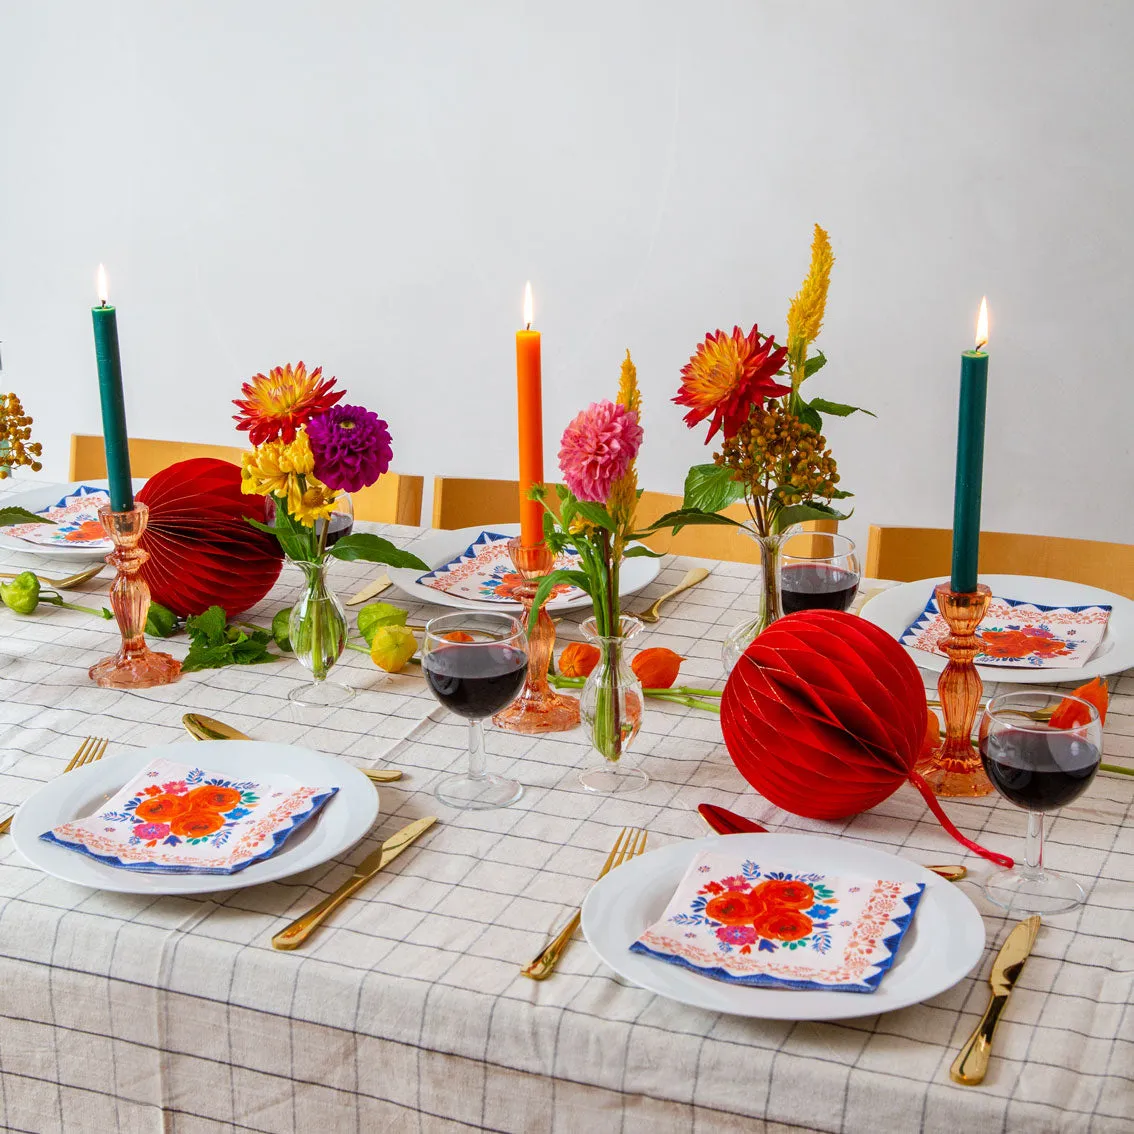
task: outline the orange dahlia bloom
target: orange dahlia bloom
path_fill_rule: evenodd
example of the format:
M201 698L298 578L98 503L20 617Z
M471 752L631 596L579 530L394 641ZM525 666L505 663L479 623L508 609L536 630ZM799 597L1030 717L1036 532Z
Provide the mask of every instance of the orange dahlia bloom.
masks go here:
M746 337L737 325L731 335L719 330L708 334L683 369L681 391L672 399L676 404L691 407L683 419L691 429L712 414L706 444L720 428L726 438L734 436L749 414L750 407L757 401L790 393L791 388L774 380L786 357L787 347L778 347L771 336L761 337L755 324Z
M256 446L278 437L289 444L295 439L297 430L313 416L326 412L346 394L344 390L334 390L335 378L322 379L322 367L315 368L309 376L302 360L293 368L291 364L274 368L266 375L259 373L242 386L243 399L235 399L234 403L241 412L234 416L238 429L248 431L251 443Z

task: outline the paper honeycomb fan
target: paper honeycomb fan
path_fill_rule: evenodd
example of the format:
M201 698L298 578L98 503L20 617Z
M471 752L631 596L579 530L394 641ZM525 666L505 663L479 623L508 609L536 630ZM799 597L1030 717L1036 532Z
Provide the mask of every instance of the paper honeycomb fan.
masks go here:
M275 538L250 526L248 517L267 523L269 508L266 497L242 494L240 471L236 466L214 458L203 457L177 462L150 478L136 496L150 508L149 523L140 543L150 557L140 570L153 599L183 617L200 613L212 605L222 606L230 618L257 604L269 591L279 576L283 555Z
M768 801L794 814L815 819L843 819L879 805L905 782L912 782L947 831L970 850L1002 865L1011 866L1014 860L982 848L959 832L915 768L926 730L928 709L919 670L901 645L882 629L844 612L812 610L784 616L758 636L734 667L722 695L721 720L726 747L742 776Z

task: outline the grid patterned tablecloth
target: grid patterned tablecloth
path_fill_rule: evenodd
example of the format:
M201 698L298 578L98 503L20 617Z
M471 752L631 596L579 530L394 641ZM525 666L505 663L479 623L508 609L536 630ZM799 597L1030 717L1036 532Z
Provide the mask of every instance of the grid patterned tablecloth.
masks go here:
M986 867L943 833L911 787L846 823L809 822L779 812L748 789L726 757L716 716L651 702L637 744L653 782L645 792L625 798L593 798L573 778L589 755L583 732L534 739L488 730L491 765L528 785L522 801L507 810L457 814L432 799L433 783L464 760L464 725L437 707L418 676L400 675L384 683L367 658L348 654L341 669L361 693L348 708L297 721L285 697L304 674L296 662L193 673L170 687L133 694L91 686L85 670L115 644L114 625L60 609L25 618L1 611L0 804L16 804L60 770L84 735L107 735L113 751L181 740L181 713L199 709L253 734L405 770L404 780L381 789L381 819L373 834L340 860L278 883L200 898L151 898L95 892L43 876L0 838L0 1127L27 1131L514 1131L518 1132L901 1131L1127 1131L1134 1128L1133 780L1104 774L1050 825L1049 859L1089 888L1087 907L1047 922L1002 1025L988 1079L979 1090L952 1085L946 1069L986 1003L988 963L1009 925L977 892ZM776 829L844 834L921 861L965 861L972 873L963 885L985 916L989 945L977 972L934 1000L899 1012L838 1023L785 1023L715 1015L657 997L614 976L580 939L570 947L553 979L535 984L518 973L586 891L622 825L646 826L653 846L706 833L694 807L706 800L736 809ZM641 645L666 645L687 656L683 679L719 682L719 647L726 630L751 606L752 567L714 563L711 579L676 601ZM274 952L269 937L347 877L352 865L405 822L431 812L443 822L342 908L305 949ZM960 827L1011 854L1022 850L1023 816L995 798L948 805ZM1134 755L1134 674L1113 679L1106 757L1129 763ZM286 573L252 620L263 622L298 595L298 573ZM694 560L666 559L646 599L673 585ZM349 594L372 575L366 564L335 567L340 593ZM395 529L392 537L411 547L417 529Z

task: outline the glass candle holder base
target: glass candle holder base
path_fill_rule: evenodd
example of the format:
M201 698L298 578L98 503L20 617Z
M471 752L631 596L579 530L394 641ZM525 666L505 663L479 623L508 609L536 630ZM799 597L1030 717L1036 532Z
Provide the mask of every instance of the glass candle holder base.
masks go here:
M151 651L147 648L141 651L120 650L118 654L104 659L88 669L89 677L96 685L106 688L147 688L172 683L179 678L182 663L167 653Z
M491 719L497 727L524 734L534 734L567 731L577 727L580 722L580 707L577 699L559 694L549 688L545 690L526 685L514 702Z
M519 782L496 775L486 773L477 777L464 774L449 777L440 783L434 793L437 799L453 808L473 810L507 807L522 798L524 787Z
M1084 903L1087 897L1082 886L1072 878L1047 870L1035 876L1017 869L996 871L985 883L984 892L989 901L1013 915L1035 914L1046 915L1069 911Z
M288 692L288 701L302 707L316 707L321 708L336 707L344 704L354 696L354 690L344 685L327 681L310 682Z
M650 782L650 776L639 767L624 766L621 762L606 762L586 769L579 773L579 781L587 791L597 794L618 794L634 792L645 788Z

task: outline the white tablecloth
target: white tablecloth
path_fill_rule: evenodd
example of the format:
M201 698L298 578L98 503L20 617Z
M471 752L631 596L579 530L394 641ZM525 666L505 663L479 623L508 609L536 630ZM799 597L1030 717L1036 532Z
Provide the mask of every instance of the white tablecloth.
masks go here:
M652 1133L723 1131L1128 1131L1134 1128L1134 921L1130 912L1134 871L1134 780L1104 774L1050 825L1049 861L1081 879L1091 895L1084 909L1047 920L1007 1012L984 1087L963 1089L948 1080L948 1065L986 1003L988 964L1010 925L978 893L987 865L948 838L910 787L850 822L816 823L781 813L750 790L727 759L716 715L650 701L637 744L653 781L645 792L624 798L595 798L574 779L589 756L584 732L534 738L488 730L491 766L526 783L523 800L507 810L455 814L429 794L437 778L464 761L464 724L439 708L413 672L384 681L367 657L349 653L338 669L361 692L347 708L298 721L285 697L305 673L295 661L192 673L169 687L131 694L95 688L85 671L115 645L115 624L56 608L23 618L0 609L0 684L0 804L17 804L60 770L85 735L109 736L112 752L180 740L186 710L210 713L254 735L405 770L404 780L381 789L381 820L372 834L341 860L284 881L206 898L150 898L95 892L41 875L0 837L0 1127L28 1131L615 1131ZM553 979L535 984L518 973L584 895L623 824L646 826L653 846L706 833L695 806L704 801L735 808L775 829L845 834L920 861L965 861L972 873L962 885L985 915L989 945L975 974L928 1003L895 1013L839 1023L784 1023L717 1015L668 1001L616 978L580 939L571 945ZM640 644L669 646L686 656L683 681L719 683L719 646L728 628L753 606L751 566L714 563L711 579L676 601ZM344 880L375 842L423 814L439 814L443 822L339 910L307 947L292 954L272 950L270 936ZM995 798L946 804L961 828L1016 856L1022 850L1024 815ZM1134 675L1113 678L1106 758L1129 763L1134 755ZM269 599L248 617L262 624L297 597L299 577L287 569ZM345 596L375 573L367 564L342 564L333 571ZM695 560L667 559L645 599L673 585ZM417 529L381 529L411 547Z

